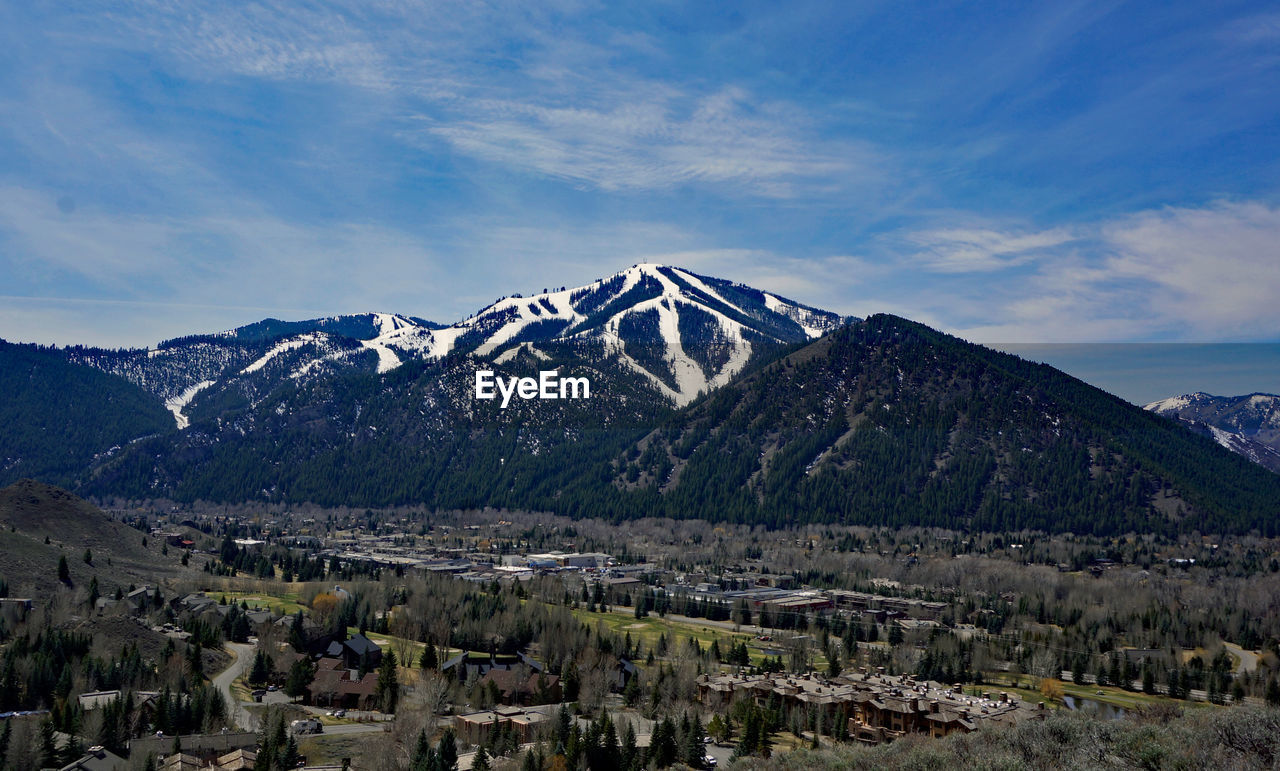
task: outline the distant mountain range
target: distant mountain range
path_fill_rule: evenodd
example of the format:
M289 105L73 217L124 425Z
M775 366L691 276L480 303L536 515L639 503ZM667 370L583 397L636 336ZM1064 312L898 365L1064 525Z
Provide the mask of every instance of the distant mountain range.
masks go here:
M522 353L548 358L538 346L568 342L594 350L641 377L657 396L679 406L729 381L758 353L779 345L818 337L845 322L840 316L732 282L701 276L678 268L644 264L581 287L501 299L460 322L446 326L408 316L374 313L289 322L270 319L226 332L168 340L149 350L71 349L70 360L120 376L163 400L181 429L208 403L218 412L229 402L251 401L287 380L303 384L346 372L388 373L408 361L437 361L452 355L467 355L501 366Z
M742 285L667 266L638 265L582 287L505 298L448 327L409 316L376 313L292 322L271 319L222 333L169 340L145 351L0 345L0 370L20 398L0 428L0 483L30 475L96 496L460 508L496 506L625 519L656 514L781 525L803 522L917 524L998 530L1030 528L1095 532L1270 530L1279 522L1280 476L1270 474L1172 422L1121 401L1047 366L1034 365L891 316L850 319ZM550 370L591 380L591 399L499 403L475 398L476 371L484 369L506 379Z
M1145 409L1183 422L1196 431L1212 438L1221 445L1273 471L1280 473L1280 396L1261 393L1226 397L1198 392L1169 398L1146 405Z

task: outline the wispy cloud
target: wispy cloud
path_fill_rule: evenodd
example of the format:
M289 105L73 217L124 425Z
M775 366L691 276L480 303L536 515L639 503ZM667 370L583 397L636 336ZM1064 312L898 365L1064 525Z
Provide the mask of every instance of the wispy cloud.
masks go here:
M1068 229L1060 228L1036 232L1004 232L989 228L928 230L910 234L906 240L922 250L914 258L927 270L942 273L963 273L997 271L1029 263L1047 251L1071 242L1075 237Z
M612 27L585 14L533 11L516 6L384 4L322 7L216 6L163 3L108 15L113 29L83 28L78 34L95 36L99 44L163 52L178 68L196 78L223 79L230 75L273 81L337 84L371 91L392 103L399 125L390 136L428 151L442 142L455 152L492 165L600 191L665 191L685 186L714 187L721 196L783 198L830 191L856 175L865 186L877 173L878 154L865 140L822 138L821 120L806 108L777 97L765 98L736 83L700 84L651 77L616 62L623 53L660 60L665 53L651 36Z
M288 315L301 308L329 308L328 312L382 310L416 312L449 304L448 267L417 238L393 229L359 222L334 222L322 227L300 225L263 212L192 216L124 217L89 207L60 207L54 194L9 186L0 190L0 241L15 284L25 287L26 298L49 297L51 301L109 301L130 307L112 313L134 317L156 314L155 299L203 309L200 319L219 318L218 329L257 319L244 315L248 308ZM40 341L79 342L72 328L46 328ZM173 325L192 332L181 319L164 314ZM156 342L131 334L128 344Z
M1229 42L1250 45L1272 42L1280 38L1280 13L1270 12L1252 15L1230 21L1223 28L1222 35Z
M432 122L423 132L445 140L458 150L484 160L600 190L664 190L690 184L734 184L737 194L787 198L833 185L835 177L859 171L868 176L874 170L873 153L852 143L837 144L804 138L799 115L788 119L782 106L760 112L758 103L738 88L699 97L665 91L636 98L622 92L603 107L552 107L520 101L489 100L467 103L458 121Z
M226 298L247 309L399 310L448 321L506 293L588 281L639 260L676 263L850 314L889 310L987 340L1207 339L1280 336L1275 310L1277 122L1276 11L1260 6L1208 24L1197 11L1152 15L1127 3L1071 1L989 13L962 8L902 15L894 4L819 2L725 10L695 5L441 0L338 0L316 3L198 3L193 0L91 1L83 4L0 4L0 269L11 296L111 301L111 324L74 317L66 302L47 318L67 342L98 336L131 308L139 343L153 340L145 303L177 301L194 309L180 323L207 329L243 322ZM37 312L24 300L25 313L0 313L0 333L11 335Z
M1280 208L1257 202L1221 202L1202 207L1172 207L1142 212L1081 229L1068 249L1043 255L1032 274L997 280L968 292L957 293L942 314L948 326L973 339L995 342L1056 342L1126 340L1262 340L1280 337Z

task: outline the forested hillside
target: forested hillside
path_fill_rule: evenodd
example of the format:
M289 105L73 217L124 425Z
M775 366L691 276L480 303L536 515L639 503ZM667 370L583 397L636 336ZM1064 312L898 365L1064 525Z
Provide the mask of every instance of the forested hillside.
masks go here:
M472 398L476 360L466 355L409 364L386 374L356 373L313 381L288 380L250 404L205 414L186 432L143 442L99 466L89 492L226 501L262 500L374 506L416 504L445 508L497 506L622 519L661 515L781 526L811 521L1005 530L1028 528L1091 533L1196 531L1274 533L1280 504L1280 479L1165 418L1143 411L1059 371L971 344L893 316L878 316L842 328L811 344L775 348L728 385L677 411L663 405L648 377L617 365L605 347L583 342L544 342L537 351L520 350L497 367L501 376L555 368L592 378L593 396L583 401L513 401L508 409Z
M1163 418L1144 411L1054 369L968 343L903 319L882 315L842 329L709 396L629 448L617 461L609 509L624 517L649 512L780 525L796 522L841 522L1003 530L1024 528L1095 533L1195 530L1276 531L1280 504L1280 478Z
M90 367L67 362L64 352L31 345L18 345L0 341L0 454L0 486L24 477L36 477L52 483L67 484L80 477L97 458L140 437L173 431L173 418L156 398L123 379Z

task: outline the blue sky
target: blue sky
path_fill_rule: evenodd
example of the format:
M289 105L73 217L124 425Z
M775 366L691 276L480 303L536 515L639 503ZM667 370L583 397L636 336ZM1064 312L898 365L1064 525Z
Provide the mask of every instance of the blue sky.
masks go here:
M1264 3L679 3L505 2L193 3L2 3L0 22L0 337L11 340L132 346L257 320L383 310L453 322L503 294L585 283L641 260L673 263L850 314L899 313L981 342L1278 341L1280 333L1280 11Z

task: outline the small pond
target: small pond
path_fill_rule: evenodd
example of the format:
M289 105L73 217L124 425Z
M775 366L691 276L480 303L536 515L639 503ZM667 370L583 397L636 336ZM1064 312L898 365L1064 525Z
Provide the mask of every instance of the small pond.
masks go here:
M1103 719L1119 719L1125 715L1125 709L1108 703L1080 697L1067 696L1062 696L1064 705L1068 710L1090 712Z

